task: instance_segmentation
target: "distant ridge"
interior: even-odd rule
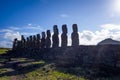
[[[110,44],[115,45],[120,45],[120,41],[117,41],[110,38],[108,38],[98,43],[98,45],[106,45]]]

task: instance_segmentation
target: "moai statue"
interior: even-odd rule
[[[33,48],[37,48],[37,38],[35,34],[33,37]]]
[[[40,45],[40,38],[41,40],[40,34],[37,34],[37,48],[40,48],[41,43]]]
[[[59,46],[59,37],[58,36],[59,32],[56,24],[55,26],[54,24],[53,29],[54,33],[52,37],[52,41],[53,41],[52,47],[55,48]]]
[[[71,35],[72,42],[72,46],[75,47],[79,46],[79,36],[78,31],[77,24],[73,24],[72,29],[73,27],[73,31]]]
[[[50,48],[51,44],[51,38],[50,40],[51,35],[50,30],[46,30],[48,31],[45,33],[47,33],[46,42],[46,48]]]
[[[21,40],[17,40],[17,44],[16,48],[19,49],[23,48],[22,41]]]
[[[24,39],[24,35],[21,35],[21,47],[24,48],[25,48],[26,42],[25,37]]]
[[[67,37],[68,39],[67,34],[67,25],[66,24],[62,26],[62,32],[63,32],[61,36],[61,47],[67,47],[67,42],[68,44]]]
[[[13,50],[17,50],[16,49],[18,45],[17,46],[17,41],[18,41],[16,37],[13,42]]]
[[[30,42],[30,48],[33,48],[33,40],[32,36],[29,36]]]
[[[41,43],[41,48],[45,48],[46,47],[45,44],[46,43],[45,38],[45,32],[42,32],[42,36]]]
[[[27,37],[26,44],[26,48],[29,48],[30,46],[30,41],[29,37]]]

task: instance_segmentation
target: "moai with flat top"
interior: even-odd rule
[[[58,36],[59,32],[56,24],[55,26],[54,24],[53,29],[54,33],[52,37],[53,44],[52,45],[53,48],[57,48],[59,45],[59,37]]]
[[[78,31],[77,24],[74,24],[72,25],[73,31],[71,35],[72,42],[72,46],[75,47],[79,46],[79,36]]]
[[[35,34],[33,37],[33,48],[37,48],[37,38]]]
[[[32,36],[29,36],[30,44],[30,48],[33,48],[33,40]]]
[[[16,37],[13,42],[13,50],[16,50],[17,46],[17,41],[18,41]]]
[[[46,32],[42,32],[42,36],[41,43],[41,48],[46,48],[45,44],[46,44],[45,36],[46,38],[45,33]]]
[[[26,44],[26,48],[30,48],[30,41],[29,37],[27,37]]]
[[[37,34],[37,48],[40,48],[41,43],[40,45],[40,38],[41,40],[40,34]]]
[[[67,34],[67,25],[65,24],[66,25],[62,25],[62,32],[63,32],[61,36],[61,47],[67,47],[67,42],[68,44],[67,37],[68,39]]]
[[[25,48],[26,44],[26,39],[25,41],[24,35],[21,35],[21,47],[24,48]]]
[[[51,39],[51,34],[50,30],[47,30],[46,35],[47,33],[46,42],[46,48],[50,48],[51,44],[51,40],[50,37]]]

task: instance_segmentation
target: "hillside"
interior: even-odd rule
[[[120,69],[114,67],[114,54],[119,53],[119,46],[111,45],[105,45],[101,46],[79,46],[79,47],[75,49],[71,47],[63,48],[51,49],[45,50],[47,49],[39,50],[33,50],[33,52],[27,51],[27,53],[24,52],[24,50],[20,51],[9,51],[6,55],[5,52],[2,52],[0,56],[0,80],[42,80],[84,80],[89,80],[87,79],[94,80],[98,79],[103,80],[118,80],[120,79],[119,75],[120,75],[119,71]]]
[[[120,45],[120,41],[117,41],[110,38],[108,38],[98,43],[98,45],[111,45],[109,44],[114,45]]]

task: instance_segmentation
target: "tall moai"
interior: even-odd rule
[[[46,48],[45,44],[46,44],[45,36],[46,38],[45,33],[46,32],[42,32],[42,36],[41,43],[41,48]]]
[[[46,33],[47,34],[46,41],[46,48],[50,48],[51,44],[51,40],[50,37],[51,39],[51,34],[50,30],[47,30]]]
[[[17,41],[18,41],[16,37],[13,42],[13,50],[16,50],[17,46],[18,46]]]
[[[40,34],[37,34],[37,48],[40,48],[40,44],[41,46],[40,41],[41,39]]]
[[[78,31],[77,24],[74,24],[72,25],[73,31],[71,35],[72,42],[72,46],[75,47],[79,46],[79,36]]]
[[[30,44],[30,46],[28,47],[33,48],[33,40],[32,36],[29,36]]]
[[[63,33],[61,35],[61,47],[67,47],[68,40],[66,39],[68,38],[67,33],[67,25],[65,24],[66,25],[62,25],[62,31]]]
[[[59,32],[56,24],[55,26],[54,24],[53,29],[54,33],[52,37],[52,41],[53,41],[52,47],[55,48],[59,46],[59,37],[58,36]]]
[[[26,48],[30,48],[30,41],[29,37],[27,37],[26,42]]]
[[[37,38],[35,34],[33,37],[33,48],[37,48]]]
[[[24,48],[25,48],[26,44],[26,39],[25,41],[24,35],[21,35],[21,47]]]

